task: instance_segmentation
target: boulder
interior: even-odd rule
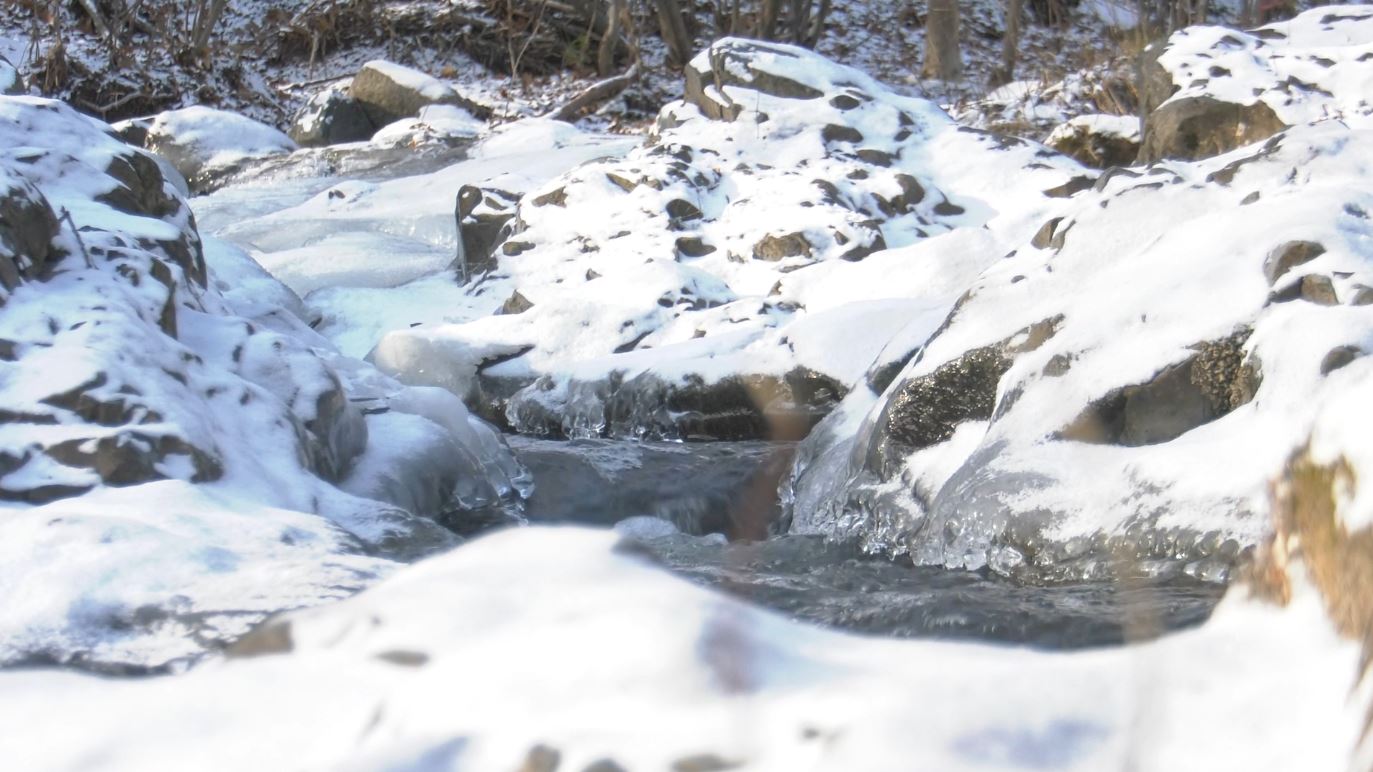
[[[372,125],[382,127],[401,119],[417,116],[422,108],[431,105],[443,104],[461,107],[476,116],[483,119],[490,116],[491,109],[464,97],[448,84],[417,70],[383,60],[375,60],[367,63],[359,70],[348,89],[348,96],[360,105]]]
[[[314,95],[294,116],[289,132],[290,138],[303,148],[369,140],[380,127],[372,122],[367,111],[357,99],[340,89],[327,89]]]
[[[1288,127],[1266,103],[1260,102],[1244,105],[1227,102],[1208,96],[1178,98],[1167,102],[1148,116],[1138,161],[1144,164],[1164,159],[1194,160],[1219,155],[1243,146],[1266,139]]]
[[[46,198],[30,181],[0,166],[0,281],[7,290],[12,290],[22,281],[40,275],[49,263],[61,257],[62,253],[53,243],[58,234],[60,224]]]
[[[826,96],[824,91],[797,78],[806,71],[800,66],[790,73],[784,63],[790,61],[801,63],[801,58],[792,47],[759,41],[730,38],[717,42],[690,62],[685,71],[685,100],[699,108],[708,117],[719,120],[734,121],[745,107],[734,102],[724,90],[728,87],[735,87],[771,96],[789,99],[814,100]]]
[[[477,275],[491,270],[496,266],[495,248],[513,233],[517,209],[518,195],[506,191],[490,188],[485,189],[470,185],[460,187],[456,202],[455,215],[458,232],[458,254],[450,267],[461,281],[466,281]]]
[[[1089,115],[1077,117],[1055,128],[1046,140],[1048,146],[1088,166],[1101,169],[1131,165],[1139,154],[1140,146],[1139,120],[1133,116]]]
[[[147,122],[144,147],[169,161],[186,180],[194,192],[209,192],[248,160],[289,153],[298,147],[287,135],[272,127],[236,113],[199,106],[194,106],[157,114]]]

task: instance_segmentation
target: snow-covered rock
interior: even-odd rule
[[[1163,46],[1155,45],[1143,55],[1144,106],[1147,113],[1141,160],[1208,157],[1263,139],[1287,127],[1330,118],[1365,126],[1373,110],[1366,97],[1373,85],[1373,11],[1361,5],[1315,7],[1286,22],[1271,24],[1246,33],[1218,26],[1194,26],[1176,32]]]
[[[1305,573],[1296,568],[1290,602],[1282,609],[1234,592],[1203,627],[1145,644],[1065,654],[982,644],[886,640],[827,632],[723,597],[649,566],[611,532],[529,527],[488,536],[401,572],[356,598],[275,619],[234,646],[231,657],[174,677],[112,680],[52,671],[0,672],[0,757],[23,769],[78,769],[97,757],[103,769],[243,768],[500,770],[504,769],[981,770],[1347,769],[1364,724],[1365,696],[1350,697],[1360,655],[1358,643],[1338,636]]]
[[[159,667],[214,647],[270,612],[337,597],[383,575],[392,564],[378,556],[409,559],[458,540],[435,519],[450,523],[529,493],[526,477],[497,436],[453,398],[404,387],[359,360],[346,358],[307,326],[300,301],[239,250],[214,239],[202,244],[190,208],[150,154],[124,143],[109,127],[52,100],[0,96],[0,341],[0,499],[10,502],[0,523],[0,539],[11,552],[0,578],[8,597],[25,598],[22,612],[0,620],[0,661],[75,661],[94,667]],[[465,460],[436,481],[409,470],[421,439]],[[374,417],[405,413],[416,448],[397,435],[371,439],[359,403]]]
[[[379,127],[373,123],[363,106],[343,88],[330,88],[321,91],[311,97],[293,118],[289,131],[290,138],[303,147],[309,147],[369,140]]]
[[[493,233],[509,233],[497,250],[495,268],[475,281],[473,291],[494,298],[507,312],[458,325],[427,325],[390,332],[373,359],[408,360],[392,352],[454,351],[449,365],[427,359],[422,372],[392,369],[398,377],[432,384],[436,369],[470,401],[477,382],[520,431],[559,436],[739,437],[799,435],[853,385],[912,314],[950,302],[956,279],[1001,256],[1003,234],[1032,229],[1053,200],[1044,193],[1086,173],[1079,165],[1041,146],[959,127],[933,103],[897,96],[862,73],[793,47],[727,38],[696,58],[688,76],[688,100],[665,107],[648,142],[622,159],[592,161],[526,194],[512,215],[493,191],[475,190],[463,216],[464,242],[471,229],[475,267]],[[496,348],[520,354],[496,362],[482,354]],[[936,237],[957,230],[968,234],[940,243]]]
[[[142,143],[145,148],[168,160],[196,191],[211,189],[219,179],[234,171],[246,160],[288,153],[296,149],[296,144],[285,134],[274,128],[232,112],[201,106],[194,106],[165,112],[135,123],[142,124]]]
[[[799,454],[792,529],[863,538],[871,548],[910,553],[917,562],[992,569],[1037,580],[1183,570],[1213,578],[1267,533],[1268,484],[1309,430],[1315,410],[1354,385],[1326,374],[1364,349],[1373,329],[1368,213],[1373,202],[1359,184],[1373,162],[1373,134],[1334,121],[1291,129],[1266,143],[1203,162],[1155,164],[1147,173],[1120,170],[1075,196],[1031,239],[983,273],[899,375],[868,379],[871,390],[834,415]]]
[[[417,116],[423,108],[433,105],[454,105],[481,116],[489,116],[490,110],[464,97],[449,84],[420,71],[384,60],[373,60],[365,64],[353,78],[348,88],[348,95],[362,106],[373,125],[381,127],[402,119]]]
[[[1104,169],[1114,166],[1127,166],[1133,164],[1139,152],[1140,144],[1140,122],[1137,117],[1097,114],[1076,116],[1055,128],[1045,141],[1047,145],[1091,167]]]

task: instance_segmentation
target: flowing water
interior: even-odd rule
[[[619,524],[626,550],[698,582],[796,618],[839,629],[886,636],[983,639],[1053,648],[1077,648],[1144,639],[1206,620],[1224,588],[1182,576],[1162,580],[1026,586],[990,574],[921,567],[864,554],[852,544],[834,543],[812,536],[768,535],[768,526],[777,516],[776,483],[791,457],[792,446],[754,441],[689,444],[599,440],[556,442],[515,437],[510,444],[534,474],[536,489],[526,514],[533,523]]]

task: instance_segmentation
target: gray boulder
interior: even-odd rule
[[[464,97],[449,85],[420,71],[382,60],[375,60],[365,64],[354,78],[347,94],[360,105],[371,124],[380,127],[401,119],[416,116],[423,107],[439,104],[456,105],[481,118],[491,116],[491,109]]]
[[[380,126],[373,123],[367,111],[359,101],[347,93],[337,89],[328,89],[313,96],[295,115],[288,133],[291,139],[304,148],[369,140]]]
[[[1166,159],[1194,160],[1216,156],[1246,145],[1266,139],[1288,128],[1266,103],[1261,102],[1245,105],[1226,102],[1207,96],[1180,98],[1164,104],[1148,116],[1138,161],[1145,163]]]

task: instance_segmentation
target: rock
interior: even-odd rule
[[[520,314],[533,308],[534,304],[526,298],[520,292],[515,291],[503,304],[497,313],[500,315],[505,315]]]
[[[1137,62],[1138,72],[1138,88],[1141,100],[1140,108],[1143,115],[1148,116],[1180,89],[1175,83],[1172,74],[1159,63],[1159,58],[1167,49],[1166,44],[1160,42],[1149,45],[1141,52]]]
[[[0,54],[0,95],[21,95],[27,93],[27,88],[16,67],[6,58]]]
[[[496,267],[495,248],[513,234],[519,197],[513,193],[496,189],[485,189],[470,185],[460,187],[456,204],[455,215],[459,236],[459,253],[451,266],[462,282]]]
[[[491,110],[464,97],[449,85],[420,71],[382,60],[375,60],[367,63],[360,69],[349,87],[348,95],[361,106],[371,124],[380,127],[402,119],[417,116],[422,108],[431,105],[442,104],[460,106],[479,118],[486,118],[491,114]]]
[[[1060,434],[1064,439],[1135,447],[1171,441],[1191,430],[1222,417],[1251,399],[1257,388],[1255,367],[1244,362],[1243,346],[1249,335],[1249,330],[1242,330],[1227,338],[1198,345],[1194,356],[1181,363],[1167,367],[1146,383],[1122,388],[1094,403]]]
[[[194,192],[209,192],[248,160],[289,153],[298,147],[289,137],[276,129],[237,113],[200,106],[195,106],[164,112],[152,117],[147,124],[144,147],[164,158],[184,177]]]
[[[1271,251],[1265,260],[1263,267],[1264,273],[1270,285],[1275,285],[1279,279],[1292,269],[1308,262],[1325,253],[1326,249],[1322,244],[1310,241],[1291,241],[1278,246]]]
[[[805,100],[820,99],[825,95],[822,90],[781,73],[786,69],[779,63],[800,58],[790,47],[761,41],[727,38],[716,42],[704,53],[694,58],[685,70],[685,100],[696,106],[709,117],[719,120],[734,121],[743,108],[733,103],[722,89],[731,86],[751,90],[774,97]]]
[[[1132,116],[1091,115],[1077,117],[1055,128],[1045,142],[1048,146],[1088,166],[1101,169],[1118,166],[1128,166],[1134,163],[1140,148],[1139,120]]]
[[[898,385],[874,422],[875,431],[866,439],[866,467],[885,477],[893,472],[897,463],[908,453],[949,439],[958,425],[967,421],[991,419],[999,381],[1012,362],[998,345],[972,350],[956,360],[942,365],[931,373],[911,379]]]
[[[381,126],[374,124],[361,103],[343,90],[327,89],[314,95],[294,116],[289,131],[289,137],[303,148],[369,140]]]
[[[1347,345],[1334,348],[1323,357],[1320,367],[1321,375],[1327,375],[1350,364],[1359,357],[1366,355],[1365,351],[1356,346]]]
[[[117,434],[94,438],[68,439],[46,448],[45,454],[58,463],[68,467],[88,469],[95,473],[103,483],[113,486],[125,486],[171,478],[170,470],[176,468],[185,460],[191,464],[190,482],[206,482],[219,479],[223,472],[221,464],[214,456],[176,436],[151,434],[141,431],[124,431]]]
[[[767,235],[754,246],[752,255],[755,259],[775,262],[790,257],[809,257],[812,252],[811,244],[803,233],[796,232],[781,235],[773,234]]]
[[[1212,157],[1267,138],[1288,128],[1264,102],[1242,105],[1222,101],[1209,96],[1196,96],[1177,99],[1164,104],[1148,116],[1138,162],[1148,163],[1167,158],[1189,160]]]
[[[61,258],[62,252],[53,243],[58,234],[60,225],[49,203],[40,191],[28,180],[0,166],[0,281],[7,290],[13,290],[20,282],[42,275],[49,263]]]
[[[517,772],[557,772],[561,761],[561,753],[557,750],[546,745],[539,744],[531,747],[523,762]]]

